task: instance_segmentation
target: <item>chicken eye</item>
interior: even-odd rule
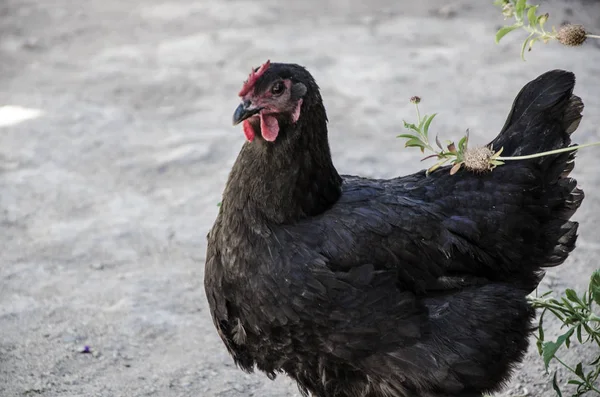
[[[284,90],[285,86],[284,85],[281,81],[274,84],[271,89],[271,93],[275,95],[277,95],[281,94]]]

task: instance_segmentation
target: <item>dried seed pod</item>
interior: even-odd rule
[[[484,147],[470,148],[466,149],[463,155],[463,160],[465,168],[471,171],[478,173],[482,173],[490,171],[494,168],[493,167],[490,161],[493,154],[495,153],[489,148],[485,146]]]
[[[562,44],[568,46],[580,46],[586,41],[587,37],[587,33],[585,29],[582,25],[576,25],[568,24],[560,28],[556,36],[557,40]]]

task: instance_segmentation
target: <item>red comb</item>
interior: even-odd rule
[[[252,70],[248,78],[244,83],[242,88],[239,92],[238,95],[241,97],[245,96],[253,87],[256,82],[265,72],[270,66],[270,60],[268,60],[256,71]]]

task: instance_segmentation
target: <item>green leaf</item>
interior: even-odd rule
[[[573,289],[568,289],[564,292],[568,300],[575,303],[577,304],[574,306],[582,307],[586,307],[587,305],[577,294]],[[573,311],[577,310],[572,306],[569,303],[569,308],[573,308]],[[586,300],[585,295],[582,299]]]
[[[425,137],[428,137],[428,133],[429,127],[432,121],[437,114],[438,113],[435,113],[433,114],[427,118],[423,126],[423,128],[422,130]]]
[[[543,326],[544,316],[546,312],[545,309],[541,314],[539,319],[538,328],[538,335],[537,346],[539,355],[542,355],[542,344],[544,340],[545,335]]]
[[[538,38],[534,38],[529,41],[528,51],[531,51],[534,43],[538,41],[540,39]]]
[[[495,39],[496,44],[499,44],[500,40],[506,35],[512,31],[519,28],[521,26],[517,24],[513,24],[515,25],[505,26],[499,29],[496,34]]]
[[[217,205],[217,207],[221,207],[222,203],[223,202],[218,202]]]
[[[537,17],[537,23],[542,31],[543,31],[545,23],[546,23],[549,17],[549,14],[547,13]]]
[[[571,328],[565,333],[557,338],[556,342],[547,342],[543,344],[542,349],[543,354],[542,355],[544,363],[546,370],[548,369],[549,363],[555,355],[558,350],[573,333],[575,328]]]
[[[592,296],[592,298],[597,305],[600,305],[600,270],[596,270],[592,275],[589,288],[591,292]]]
[[[536,337],[536,346],[538,350],[538,353],[541,357],[542,353],[542,340],[538,337]]]
[[[467,141],[467,137],[465,136],[459,141],[458,146],[458,150],[460,153],[464,152],[464,151],[466,147]]]
[[[522,20],[524,15],[524,12],[526,8],[526,0],[518,0],[515,7],[515,14],[519,20]]]
[[[596,376],[595,372],[590,372],[583,378],[589,383],[594,383],[597,378],[597,374]],[[597,371],[598,371],[597,367],[596,370]]]
[[[534,34],[535,33],[531,33],[524,42],[522,46],[521,53],[521,57],[524,62],[525,60],[525,55],[524,57],[525,51],[526,49],[529,41]]]
[[[573,302],[580,303],[580,301],[576,293],[573,289],[566,289],[565,294],[568,299]]]
[[[405,143],[405,147],[419,147],[424,148],[424,145],[422,141],[418,139],[410,139]]]
[[[424,123],[426,118],[427,118],[427,115],[425,115],[417,121],[419,121],[419,123],[417,127],[419,131],[422,131],[422,127]]]
[[[416,139],[419,139],[419,137],[415,135],[411,134],[399,134],[401,135],[397,135],[397,138]]]
[[[419,131],[418,127],[414,124],[410,123],[407,123],[405,120],[404,122],[404,127],[408,129],[412,130],[416,132],[420,132]]]
[[[537,5],[532,5],[528,10],[527,16],[529,24],[534,29],[538,22],[538,18],[536,16],[536,11],[539,6]]]
[[[593,314],[595,313],[590,313],[588,320],[591,322],[600,322],[600,316]]]
[[[555,372],[553,377],[552,384],[554,390],[557,394],[560,397],[562,397],[562,393],[558,385],[557,376],[557,372]]]
[[[571,312],[575,312],[576,311],[572,304],[566,299],[563,297],[562,299],[561,297],[562,305],[567,307]]]
[[[577,330],[576,334],[577,340],[580,342],[578,343],[583,343],[582,338],[582,326],[580,323],[577,327],[576,332]]]
[[[580,378],[585,379],[585,376],[583,372],[582,363],[578,363],[575,369],[575,374],[580,377]]]

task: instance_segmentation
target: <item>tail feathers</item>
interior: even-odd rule
[[[571,135],[578,127],[581,120],[584,106],[581,98],[573,94],[575,79],[574,73],[558,70],[554,70],[543,74],[536,79],[525,85],[516,98],[502,131],[491,144],[495,150],[503,148],[502,156],[519,156],[559,149],[572,146]],[[564,153],[527,160],[528,164],[533,165],[540,178],[539,200],[538,205],[551,211],[541,220],[538,247],[545,255],[537,255],[533,260],[534,269],[538,272],[543,268],[557,266],[563,263],[574,249],[577,238],[578,223],[570,220],[581,204],[584,198],[584,192],[577,187],[577,181],[569,176],[574,167],[576,151]]]
[[[566,160],[565,165],[560,176],[561,178],[565,178],[569,176],[575,165],[576,152],[575,150],[573,151],[568,153],[568,156]],[[572,146],[574,145],[569,145]]]
[[[563,121],[562,125],[566,133],[570,135],[577,129],[582,118],[582,114],[584,107],[584,105],[580,97],[575,95],[571,95],[567,107],[564,112]]]
[[[577,187],[577,180],[570,178],[562,178],[557,183],[562,193],[561,204],[557,206],[554,212],[556,218],[566,221],[570,219],[580,206],[585,196],[584,191]]]
[[[575,83],[575,77],[573,73],[560,70],[555,70],[544,73],[534,80],[525,85],[516,97],[505,124],[500,133],[490,144],[495,149],[503,148],[502,156],[514,156],[525,155],[567,147],[571,144],[570,136],[577,128],[582,117],[583,103],[580,98],[572,94]],[[540,163],[544,163],[545,157],[535,160]]]
[[[550,237],[556,240],[555,245],[549,253],[544,259],[544,263],[540,267],[554,267],[562,264],[574,249],[576,244],[577,237],[578,223],[576,222],[567,221],[567,222],[556,223],[553,228],[550,229],[550,233],[556,233]]]
[[[585,196],[583,191],[577,187],[577,180],[570,178],[562,178],[557,181],[556,186],[556,194],[552,214],[553,220],[547,222],[544,226],[544,234],[543,239],[548,245],[547,250],[548,254],[544,256],[539,267],[553,267],[562,264],[575,247],[577,238],[578,223],[570,220],[581,204]]]

